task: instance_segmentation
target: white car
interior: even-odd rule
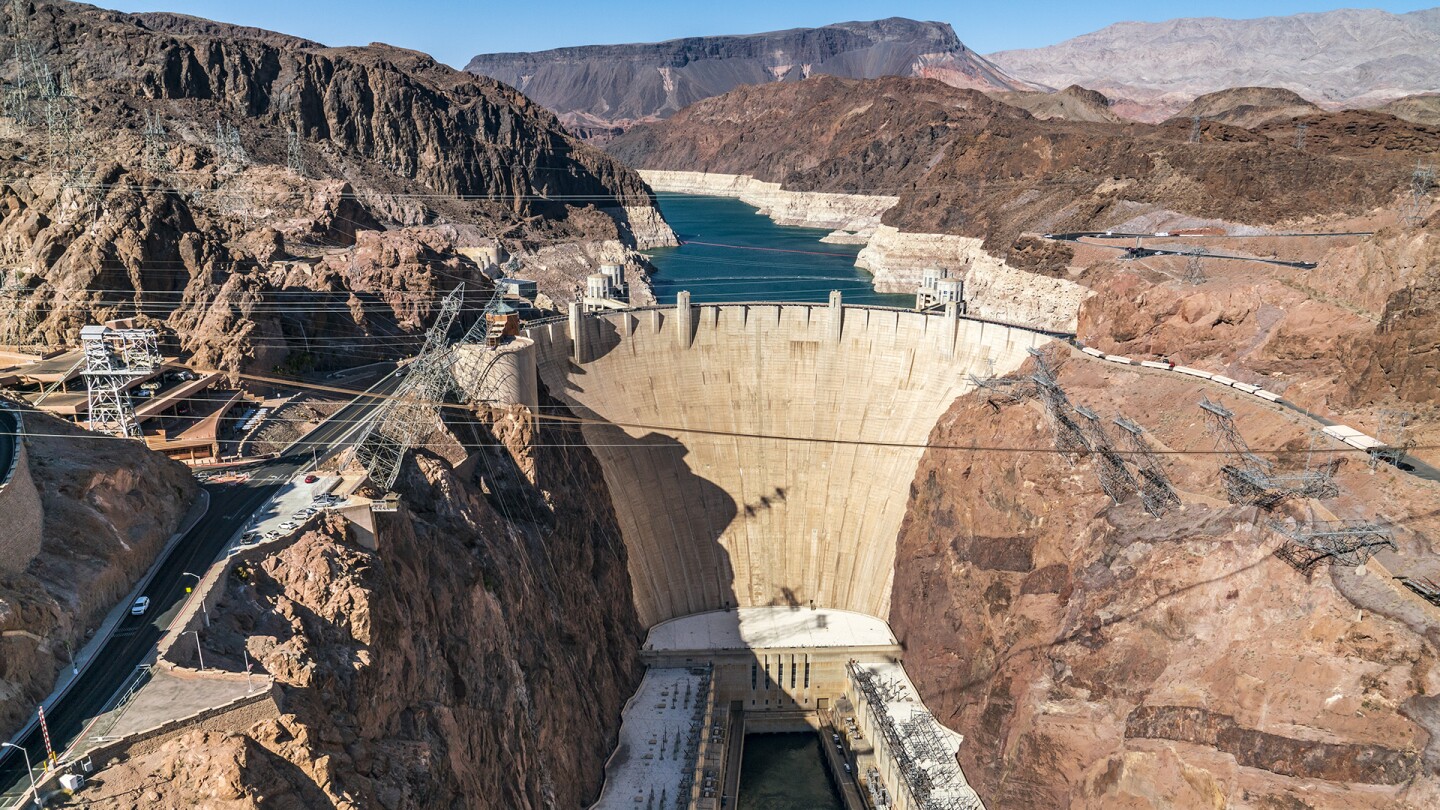
[[[130,609],[131,615],[140,616],[145,614],[148,609],[151,599],[147,596],[141,596],[135,600]]]
[[[283,531],[292,531],[299,527],[293,522],[288,521],[280,524],[279,529]]]

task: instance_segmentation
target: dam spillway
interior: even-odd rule
[[[572,315],[523,330],[534,343],[538,376],[552,395],[585,420],[582,434],[601,464],[626,545],[637,611],[644,625],[706,611],[759,606],[818,606],[888,616],[896,537],[924,442],[953,399],[971,388],[969,375],[1004,374],[1019,366],[1051,334],[956,315],[841,305],[837,294],[828,305],[774,304],[692,305],[684,292],[675,307]]]

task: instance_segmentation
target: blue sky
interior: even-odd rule
[[[518,0],[503,3],[492,0],[388,0],[196,0],[90,0],[123,11],[164,10],[271,29],[335,45],[358,45],[378,41],[427,52],[459,68],[476,52],[525,51],[573,45],[653,41],[688,36],[742,33],[896,16],[950,22],[966,45],[980,52],[1047,45],[1124,20],[1158,21],[1178,17],[1212,16],[1245,18],[1363,6],[1401,12],[1434,6],[1435,0],[1420,2],[1337,3],[1266,0],[1191,2],[1121,0],[1099,3],[1041,2],[1022,0],[979,2],[811,0],[723,0],[717,3],[688,0]]]

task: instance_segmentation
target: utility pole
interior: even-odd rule
[[[1308,128],[1308,124],[1301,122],[1296,122],[1295,143],[1295,149],[1304,151],[1306,142],[1306,132]]]
[[[1194,144],[1199,143],[1201,134],[1201,117],[1195,114],[1192,118],[1192,124],[1189,137],[1189,143]]]
[[[187,587],[185,592],[192,593],[200,588],[201,581],[201,577],[193,573],[183,571],[182,576],[193,577],[196,581],[195,588]],[[208,615],[208,608],[203,594],[201,594],[201,604],[205,627],[209,628],[210,622]]]
[[[36,807],[43,807],[35,780],[34,776],[33,767],[28,755],[28,750],[21,746],[8,742],[0,742],[0,748],[10,748],[20,750],[25,759],[27,775],[29,779],[31,787],[32,799]]]
[[[253,686],[251,676],[252,665],[248,657],[248,649],[242,641],[242,656],[244,661],[245,671],[247,679],[247,693],[253,690]]]
[[[197,645],[197,654],[199,657],[199,670],[204,671],[205,667],[203,659],[203,649],[201,645],[199,630],[193,630],[191,631],[185,631],[185,634],[192,634],[195,636]]]

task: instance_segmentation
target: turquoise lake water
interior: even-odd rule
[[[747,735],[745,739],[737,810],[843,810],[843,806],[825,770],[819,739],[814,732]]]
[[[874,292],[869,274],[852,266],[861,246],[826,244],[819,240],[829,232],[822,229],[780,226],[757,213],[757,209],[732,198],[689,195],[659,194],[659,208],[683,244],[676,248],[663,248],[647,252],[658,271],[651,277],[655,294],[660,304],[673,304],[679,291],[690,290],[693,303],[759,301],[827,302],[830,290],[841,290],[845,303],[913,307],[914,295],[883,294]]]

